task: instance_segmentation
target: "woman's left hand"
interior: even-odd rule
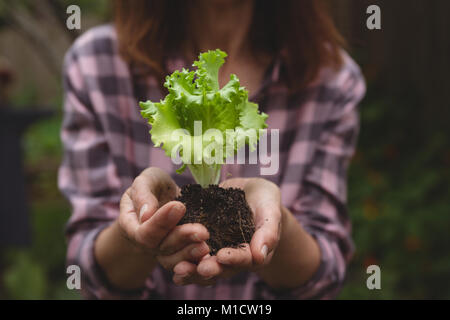
[[[176,284],[180,285],[184,285],[192,283],[211,285],[218,277],[229,277],[241,271],[257,270],[269,264],[276,249],[281,235],[282,227],[282,220],[281,199],[279,188],[273,183],[261,178],[233,178],[223,182],[220,186],[226,188],[230,187],[243,189],[245,193],[246,199],[254,215],[255,231],[250,243],[241,248],[222,248],[215,256],[205,255],[198,265],[185,261],[179,263],[173,268],[174,274],[173,279]]]

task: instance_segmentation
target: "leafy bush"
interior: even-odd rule
[[[427,125],[422,116],[425,103],[420,97],[414,96],[412,88],[389,97],[372,87],[361,107],[362,127],[358,150],[351,167],[349,178],[349,208],[353,223],[353,232],[357,251],[349,271],[348,283],[339,298],[387,299],[392,298],[403,299],[407,298],[450,299],[450,255],[446,254],[445,244],[450,242],[448,227],[450,223],[449,207],[450,191],[448,187],[450,180],[450,152],[448,146],[448,137],[445,120],[439,119],[439,114],[431,115],[434,120],[431,125]],[[381,290],[368,290],[366,286],[366,266],[377,263],[381,269]]]
[[[24,139],[25,162],[29,194],[31,205],[30,211],[33,235],[33,242],[30,248],[9,248],[2,253],[2,259],[7,265],[2,275],[3,289],[3,297],[11,299],[54,299],[65,298],[70,299],[79,298],[78,292],[68,290],[66,286],[65,261],[66,242],[64,236],[64,228],[69,216],[69,207],[59,192],[56,185],[57,171],[60,160],[61,148],[59,140],[60,117],[56,117],[33,126]]]

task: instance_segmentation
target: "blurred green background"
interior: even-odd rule
[[[349,175],[349,213],[352,218],[356,253],[349,269],[348,279],[339,299],[450,299],[450,254],[447,247],[450,242],[450,172],[449,97],[448,64],[450,38],[448,33],[450,29],[445,15],[450,9],[448,1],[398,1],[394,3],[383,1],[343,0],[329,3],[340,30],[348,40],[351,53],[362,67],[368,84],[368,92],[360,107],[362,122],[358,150],[352,162]],[[58,191],[56,184],[57,171],[61,158],[61,146],[59,138],[62,98],[60,70],[63,54],[78,33],[65,29],[65,8],[70,4],[78,4],[82,12],[82,32],[92,26],[109,20],[111,13],[109,1],[83,1],[44,0],[38,1],[3,1],[0,5],[0,59],[1,63],[10,65],[14,73],[14,84],[2,95],[7,95],[15,109],[44,108],[55,110],[55,115],[32,126],[26,133],[23,140],[24,161],[33,240],[29,247],[3,247],[0,251],[0,299],[80,299],[78,292],[66,289],[64,226],[70,214],[70,208]],[[382,30],[370,31],[365,27],[366,9],[369,4],[378,4],[382,10]],[[366,286],[366,266],[377,263],[381,269],[381,290],[368,290]]]

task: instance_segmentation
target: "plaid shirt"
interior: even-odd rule
[[[67,263],[80,265],[82,274],[82,290],[85,296],[91,298],[194,299],[275,299],[332,298],[337,294],[345,278],[346,266],[353,252],[349,218],[346,212],[346,176],[349,160],[354,151],[359,127],[357,105],[365,93],[365,83],[358,67],[344,51],[344,66],[338,71],[323,68],[317,80],[300,93],[289,94],[282,62],[278,59],[268,68],[261,89],[249,99],[259,104],[260,110],[268,114],[269,129],[280,129],[280,168],[278,174],[263,177],[276,183],[281,188],[282,204],[290,210],[305,230],[317,240],[321,251],[321,262],[317,271],[309,281],[300,287],[283,291],[274,291],[253,273],[243,272],[229,279],[221,279],[212,287],[201,287],[196,285],[178,286],[173,284],[170,273],[159,267],[155,268],[142,289],[130,292],[119,290],[110,285],[94,258],[94,242],[99,233],[118,217],[120,197],[141,171],[150,166],[159,167],[169,172],[178,185],[194,182],[187,171],[181,175],[175,173],[176,168],[160,149],[152,146],[148,123],[141,117],[138,100],[159,101],[163,96],[156,78],[133,70],[122,60],[118,52],[115,30],[111,25],[95,27],[77,39],[66,55],[64,67],[64,84],[65,92],[64,115],[61,135],[64,147],[64,159],[59,171],[59,187],[72,205],[72,215],[66,229],[68,241]],[[245,177],[259,176],[259,164],[223,165],[222,180],[231,175]],[[166,62],[167,74],[188,65],[182,59],[172,58]]]

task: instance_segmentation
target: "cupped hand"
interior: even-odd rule
[[[174,283],[182,285],[191,283],[204,284],[212,284],[217,279],[221,277],[229,277],[239,272],[256,270],[269,264],[278,244],[281,233],[282,212],[281,207],[281,198],[279,188],[273,183],[261,178],[233,178],[223,182],[220,186],[226,188],[230,187],[243,189],[245,193],[246,199],[253,213],[256,230],[251,240],[250,244],[246,244],[239,248],[222,248],[215,256],[205,255],[197,265],[185,260],[178,263],[174,268]]]
[[[132,185],[123,195],[120,204],[119,226],[124,236],[133,244],[137,251],[154,257],[162,266],[170,271],[181,261],[197,262],[208,253],[209,249],[205,242],[209,237],[209,233],[202,224],[186,224],[177,226],[177,224],[184,215],[186,210],[185,206],[181,202],[172,200],[179,194],[180,189],[166,172],[158,168],[147,168],[134,181]]]

